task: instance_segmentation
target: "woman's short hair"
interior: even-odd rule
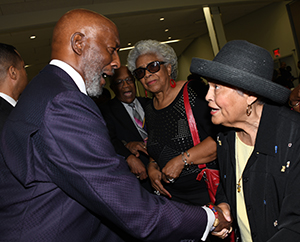
[[[265,98],[262,97],[257,95],[257,94],[245,91],[241,89],[237,88],[235,88],[236,92],[240,95],[243,96],[245,94],[251,95],[257,97],[257,103],[261,105],[264,105],[266,102]]]
[[[159,41],[149,39],[151,40],[144,40],[138,41],[135,45],[134,49],[130,50],[127,60],[127,64],[128,68],[132,73],[136,68],[136,61],[139,56],[146,54],[153,54],[162,59],[159,61],[163,61],[167,63],[164,64],[171,64],[171,78],[175,80],[177,76],[178,69],[177,56],[173,48],[167,44],[161,43]]]

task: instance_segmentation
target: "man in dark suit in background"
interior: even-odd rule
[[[105,82],[104,75],[112,75],[114,70],[120,67],[120,60],[117,52],[120,47],[119,35],[116,26],[110,20],[99,14],[88,10],[78,9],[66,13],[57,23],[53,31],[51,62],[28,85],[5,123],[1,138],[0,173],[0,235],[2,241],[41,241],[45,242],[84,241],[152,241],[197,241],[211,229],[213,223],[218,224],[217,231],[230,226],[225,220],[220,209],[218,215],[206,207],[186,206],[149,193],[141,187],[137,179],[129,170],[124,158],[117,155],[111,143],[105,123],[99,109],[90,97],[100,95]]]
[[[106,122],[112,144],[118,154],[124,156],[131,171],[139,179],[142,186],[150,192],[153,191],[148,177],[146,168],[149,162],[148,154],[146,148],[147,131],[140,125],[140,121],[136,122],[134,115],[135,110],[137,111],[143,125],[144,121],[144,112],[143,108],[150,99],[140,97],[136,97],[136,92],[135,79],[126,66],[122,66],[116,70],[114,74],[110,79],[110,87],[115,94],[115,97],[100,107],[101,111]]]
[[[15,47],[6,44],[0,43],[0,134],[4,124],[8,116],[16,104],[19,97],[22,92],[28,83],[27,75],[25,69],[25,65],[23,60],[20,55],[17,51]]]

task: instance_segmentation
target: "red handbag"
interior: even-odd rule
[[[219,175],[219,170],[211,169],[207,168],[205,164],[201,164],[197,166],[202,170],[198,175],[196,179],[200,181],[203,178],[205,181],[207,186],[210,199],[212,203],[215,203],[215,197],[220,180]],[[196,123],[190,105],[187,87],[189,82],[188,81],[185,85],[183,92],[184,103],[187,116],[187,118],[189,126],[193,140],[194,146],[200,143],[200,141],[197,126],[196,128]]]

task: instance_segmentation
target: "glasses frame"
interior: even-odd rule
[[[117,81],[113,82],[113,85],[120,87],[123,87],[124,85],[125,80],[127,84],[130,85],[135,83],[135,79],[130,77],[129,75],[127,78],[123,79],[115,80]]]
[[[144,78],[145,74],[146,74],[146,70],[151,73],[155,73],[159,71],[160,71],[161,65],[165,64],[167,62],[161,61],[153,61],[149,63],[148,63],[146,67],[145,68],[141,67],[138,68],[133,71],[134,76],[139,80],[142,80],[140,79]],[[153,65],[153,64],[157,64],[158,70],[154,71],[152,71],[148,68],[152,65]],[[136,73],[139,70],[143,70],[143,75],[139,78]]]

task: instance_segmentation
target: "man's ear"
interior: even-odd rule
[[[73,34],[71,40],[71,45],[73,50],[77,55],[81,55],[83,51],[84,45],[84,36],[85,38],[84,34],[77,32]]]
[[[13,67],[15,66],[10,66],[8,69],[8,74],[10,78],[11,79],[16,80],[17,78],[18,72],[17,68]]]

